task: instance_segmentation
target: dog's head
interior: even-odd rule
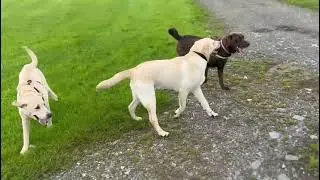
[[[237,53],[243,54],[243,49],[247,48],[250,44],[247,40],[246,42],[244,35],[240,33],[232,33],[226,36],[221,39],[223,45],[227,50],[230,53],[234,53],[239,52]]]
[[[193,51],[195,51],[204,54],[207,58],[210,57],[210,54],[216,51],[220,48],[220,42],[218,41],[216,41],[210,38],[204,38],[195,42],[193,46],[191,47],[190,52]]]
[[[46,107],[44,100],[42,97],[43,96],[28,95],[23,97],[23,100],[17,101],[15,101],[11,104],[13,105],[17,107],[18,107],[22,114],[32,119],[36,120],[42,125],[47,125],[51,120],[52,114],[50,110]]]

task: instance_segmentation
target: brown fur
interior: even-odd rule
[[[239,33],[232,33],[220,39],[218,38],[213,38],[216,40],[222,40],[223,45],[224,45],[228,52],[226,52],[221,46],[216,53],[220,56],[224,57],[229,57],[234,53],[238,52],[237,47],[241,48],[243,49],[248,47],[249,46],[249,42],[245,40],[243,35]],[[175,28],[172,28],[168,30],[169,34],[175,38],[178,42],[176,48],[177,53],[179,56],[183,56],[188,53],[194,42],[198,41],[201,37],[190,35],[188,35],[180,36]],[[228,87],[224,85],[223,79],[223,75],[224,67],[227,61],[227,59],[228,58],[224,59],[217,57],[215,53],[211,54],[211,55],[209,60],[207,66],[205,73],[205,80],[204,84],[207,80],[207,76],[208,68],[217,67],[218,69],[219,85],[220,83],[221,88],[225,90],[229,90],[229,88]]]

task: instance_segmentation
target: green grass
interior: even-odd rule
[[[319,143],[316,143],[308,145],[307,149],[305,150],[304,155],[306,157],[307,163],[307,168],[309,172],[312,172],[318,175],[319,173]]]
[[[319,8],[319,0],[281,0],[284,1],[289,4],[301,7],[310,9],[315,11],[316,9],[318,12]]]
[[[144,121],[138,122],[131,119],[127,110],[127,106],[132,99],[127,80],[103,93],[96,93],[95,88],[98,82],[110,77],[117,72],[134,66],[146,60],[175,57],[175,40],[166,32],[169,27],[175,27],[182,33],[195,34],[205,36],[209,35],[206,29],[207,14],[195,5],[192,0],[163,0],[159,1],[141,0],[58,0],[50,1],[30,0],[26,1],[6,0],[2,3],[2,27],[1,40],[2,46],[1,53],[2,59],[1,80],[1,159],[2,163],[1,174],[2,179],[42,179],[44,174],[50,174],[62,168],[68,167],[85,153],[82,150],[92,148],[95,143],[106,140],[110,141],[119,138],[123,133],[146,128],[152,130],[147,120],[146,111],[140,107],[138,113],[144,117]],[[49,129],[42,127],[33,120],[31,124],[31,142],[37,147],[23,156],[19,154],[22,144],[22,134],[21,121],[16,108],[10,105],[16,97],[16,88],[18,81],[18,74],[23,65],[30,62],[26,52],[20,47],[24,45],[30,47],[37,55],[39,59],[39,67],[45,74],[49,84],[59,97],[59,102],[50,101],[53,114],[53,127]],[[158,113],[162,112],[169,103],[177,103],[169,101],[168,93],[158,93],[157,98]],[[220,35],[224,32],[220,29],[215,32],[209,32],[213,35]]]

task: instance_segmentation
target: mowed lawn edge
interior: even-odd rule
[[[319,9],[319,0],[280,0],[287,3],[288,4],[294,5],[300,7],[309,9],[313,11],[317,11],[318,13]]]
[[[2,57],[1,82],[1,158],[2,162],[1,175],[2,179],[38,179],[68,167],[85,154],[84,150],[92,148],[95,143],[117,139],[127,132],[142,129],[153,131],[149,123],[146,111],[139,105],[137,113],[145,119],[138,122],[131,119],[127,107],[131,100],[131,92],[127,80],[104,92],[98,94],[95,89],[97,83],[110,77],[114,74],[148,60],[172,58],[176,56],[175,49],[176,42],[167,32],[168,28],[175,27],[183,34],[194,34],[203,36],[214,35],[222,35],[224,26],[218,21],[211,21],[209,25],[215,27],[214,31],[207,30],[208,24],[208,14],[192,0],[166,0],[160,1],[136,0],[102,1],[76,0],[54,1],[46,2],[38,0],[21,1],[15,0],[2,2],[1,59]],[[49,84],[59,97],[59,102],[49,101],[53,114],[53,128],[42,127],[35,121],[31,122],[30,142],[37,147],[23,156],[19,155],[22,145],[22,134],[21,121],[16,108],[11,105],[12,101],[16,99],[16,90],[19,72],[24,64],[29,63],[30,59],[21,47],[25,45],[32,49],[39,58],[39,67],[44,73]],[[177,97],[171,97],[169,93],[157,91],[157,113],[161,114],[170,105],[177,103]]]

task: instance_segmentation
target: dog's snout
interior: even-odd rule
[[[47,116],[47,118],[51,118],[52,117],[52,113],[48,113]]]

